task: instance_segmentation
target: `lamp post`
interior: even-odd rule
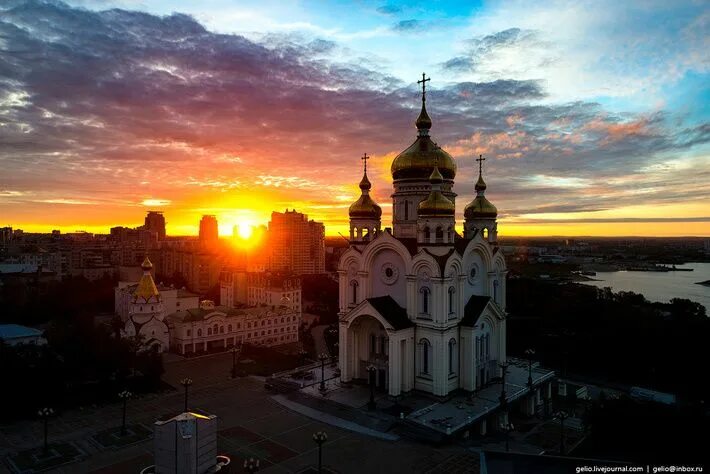
[[[132,395],[132,393],[126,390],[119,392],[118,396],[122,399],[122,417],[121,436],[124,436],[126,433],[126,419],[127,401]]]
[[[530,348],[524,352],[528,359],[528,369],[529,374],[528,379],[528,385],[531,389],[533,384],[532,377],[532,360],[536,353],[534,349]]]
[[[259,459],[251,458],[249,458],[244,460],[244,464],[243,465],[245,472],[250,473],[254,473],[258,471],[259,469],[259,463],[260,465]]]
[[[328,357],[325,353],[321,353],[318,358],[320,360],[321,364],[321,380],[319,389],[321,392],[325,392],[326,390],[324,378],[324,370],[325,362],[328,358]]]
[[[240,353],[241,349],[236,346],[234,346],[229,350],[232,354],[232,361],[233,363],[231,372],[231,376],[232,378],[236,378],[237,374],[237,358]]]
[[[43,419],[44,437],[44,444],[43,448],[45,455],[48,451],[48,418],[54,414],[54,409],[46,407],[38,410],[38,416]]]
[[[376,368],[374,365],[370,365],[367,367],[370,390],[370,399],[368,403],[368,410],[375,410],[376,404],[374,397],[375,380]]]
[[[506,451],[507,453],[509,450],[509,441],[510,433],[515,430],[514,429],[514,425],[512,423],[508,422],[507,424],[501,424],[501,429],[503,429],[504,430],[506,435],[505,439],[505,443]]]
[[[500,404],[502,409],[505,409],[506,403],[506,393],[505,389],[506,379],[506,375],[510,364],[506,363],[499,363],[499,366],[502,370],[502,385],[500,397]]]
[[[318,445],[318,473],[320,474],[322,471],[322,445],[326,442],[328,438],[327,433],[323,431],[320,431],[313,434],[313,438],[314,442]]]
[[[564,411],[557,411],[556,416],[560,421],[560,455],[563,456],[565,455],[564,436],[564,421],[570,416]]]
[[[180,383],[184,388],[184,412],[188,412],[188,392],[189,386],[193,383],[192,379],[186,377],[181,380]]]

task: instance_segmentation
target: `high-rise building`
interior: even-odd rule
[[[164,240],[166,236],[166,222],[162,212],[158,211],[149,211],[145,218],[144,225],[144,229],[151,232],[156,232],[158,240]]]
[[[208,244],[217,243],[218,239],[218,223],[216,217],[213,215],[203,215],[200,222],[199,235],[199,239],[201,243]]]
[[[325,273],[325,229],[323,223],[308,220],[307,216],[294,210],[290,211],[288,209],[283,213],[273,212],[269,223],[268,234],[269,258],[268,269],[274,272],[291,273],[295,275]]]

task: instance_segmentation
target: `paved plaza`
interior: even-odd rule
[[[175,391],[150,395],[130,400],[128,404],[128,420],[137,437],[136,443],[126,445],[116,444],[109,428],[121,426],[121,403],[97,407],[88,407],[66,411],[49,420],[49,442],[74,456],[68,464],[46,472],[71,473],[133,473],[152,463],[153,449],[152,439],[139,438],[144,428],[151,429],[154,421],[163,414],[179,411],[183,408],[183,392],[178,380],[189,376],[195,383],[190,387],[189,406],[218,415],[218,453],[229,455],[239,468],[245,457],[257,457],[261,460],[262,472],[275,473],[297,472],[315,463],[317,458],[317,448],[311,437],[314,432],[326,431],[329,438],[323,449],[324,464],[341,473],[412,472],[429,472],[444,462],[468,466],[466,472],[478,472],[477,457],[461,446],[431,447],[407,440],[388,441],[332,426],[293,411],[272,399],[273,394],[265,390],[263,381],[256,377],[230,379],[231,354],[220,354],[199,359],[179,360],[166,363],[165,381],[176,387]],[[13,472],[8,461],[8,456],[31,456],[42,443],[42,424],[38,421],[26,421],[0,426],[0,473]]]

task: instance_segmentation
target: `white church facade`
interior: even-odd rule
[[[429,134],[432,123],[425,108],[426,94],[424,89],[421,112],[416,122],[418,132],[415,142],[394,159],[391,168],[394,186],[392,227],[382,230],[381,209],[371,198],[365,155],[365,171],[360,186],[363,195],[350,206],[350,245],[339,261],[339,360],[342,382],[367,381],[372,377],[377,387],[395,398],[413,390],[444,397],[457,390],[476,391],[500,374],[500,364],[506,363],[506,264],[497,243],[497,210],[485,197],[486,184],[483,179],[481,156],[475,199],[465,206],[463,236],[455,231],[455,195],[453,187],[457,169],[453,158],[433,142]]]

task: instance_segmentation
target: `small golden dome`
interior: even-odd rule
[[[418,208],[418,212],[419,216],[436,217],[445,217],[454,216],[455,212],[455,204],[447,198],[441,193],[440,186],[443,181],[443,177],[435,163],[434,168],[430,176],[430,181],[432,185],[432,189],[427,199],[419,203]]]
[[[480,218],[497,218],[497,208],[482,195],[477,195],[474,200],[465,207],[464,214],[466,220]]]
[[[349,207],[349,217],[361,218],[380,219],[382,212],[381,208],[374,201],[369,195],[369,191],[371,188],[371,184],[365,172],[359,186],[362,191],[360,198]]]
[[[475,190],[478,191],[485,191],[487,187],[486,183],[483,179],[481,174],[479,174],[479,177],[475,185]]]
[[[432,125],[432,121],[427,112],[423,102],[422,108],[418,117],[415,123],[418,130],[429,130]]]

